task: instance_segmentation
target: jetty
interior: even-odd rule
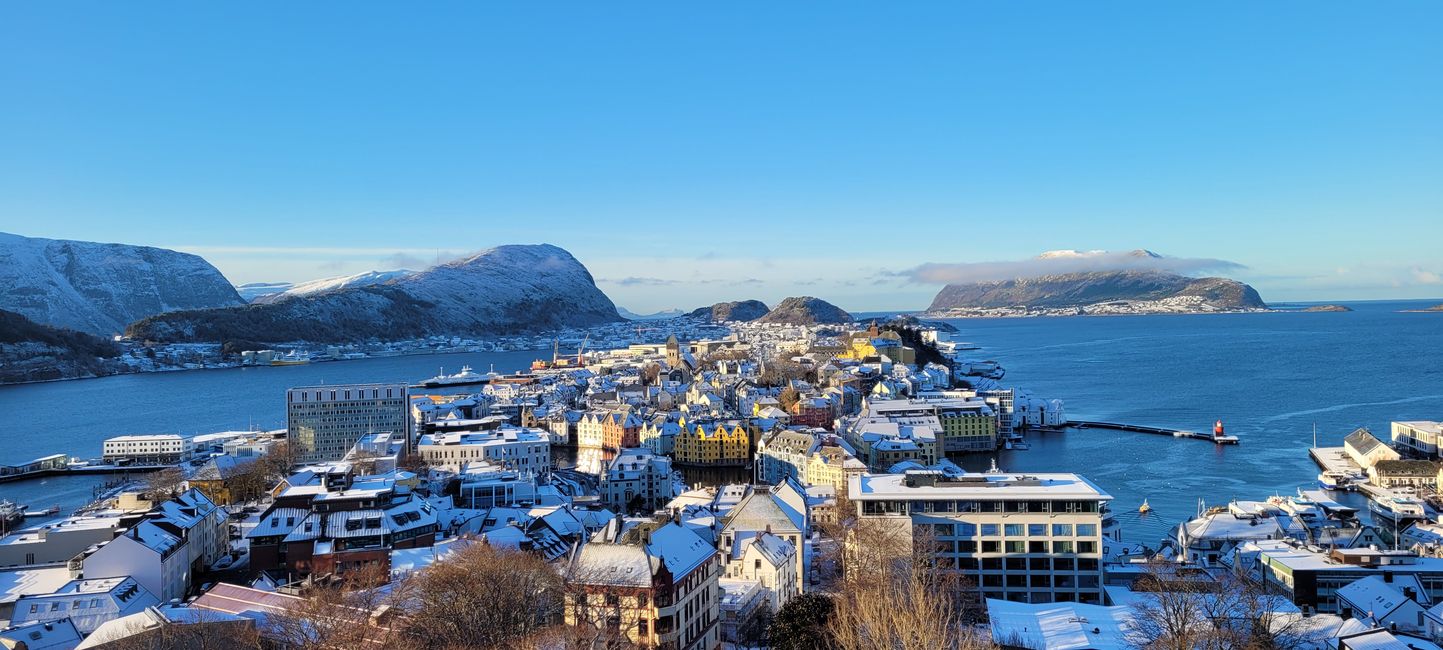
[[[3,472],[0,476],[0,482],[25,481],[35,478],[58,477],[65,477],[69,475],[94,474],[138,474],[146,474],[176,467],[176,465],[63,465],[63,467],[46,467],[26,468],[21,471]]]
[[[1211,434],[1179,429],[1120,423],[1096,421],[1069,420],[1066,427],[1076,429],[1101,429],[1123,431],[1167,436],[1179,438],[1187,438],[1210,441],[1219,444],[1238,444],[1239,440],[1236,436],[1224,436],[1216,437]]]

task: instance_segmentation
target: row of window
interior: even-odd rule
[[[894,515],[937,513],[1092,513],[1100,511],[1100,502],[1093,500],[1076,501],[1070,500],[993,500],[983,501],[961,500],[893,500],[879,501],[869,500],[862,503],[863,514]]]
[[[935,540],[936,552],[944,554],[1000,553],[1017,554],[1092,554],[1098,552],[1097,541],[1051,541],[1037,541],[1009,540],[1005,541],[987,540],[978,541],[974,540]]]

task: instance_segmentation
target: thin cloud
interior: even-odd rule
[[[1432,285],[1443,284],[1443,276],[1436,272],[1420,268],[1415,268],[1410,272],[1413,279],[1417,284]]]
[[[667,286],[680,283],[676,280],[648,277],[630,276],[618,279],[606,278],[599,279],[597,282],[627,287],[634,286]]]
[[[922,284],[950,284],[1009,280],[1059,274],[1101,271],[1129,270],[1166,272],[1187,275],[1209,272],[1224,272],[1245,269],[1244,265],[1232,261],[1210,258],[1184,258],[1163,256],[1143,250],[1121,252],[1105,251],[1051,251],[1027,260],[959,263],[929,263],[894,274]]]

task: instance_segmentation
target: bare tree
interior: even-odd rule
[[[658,383],[658,378],[661,374],[662,368],[660,364],[653,362],[649,362],[641,368],[641,374],[644,384],[649,385],[654,385]]]
[[[185,477],[182,471],[176,467],[169,467],[158,471],[152,472],[146,477],[145,486],[146,495],[154,502],[162,502],[177,495],[183,490],[185,483]]]
[[[268,635],[285,647],[306,649],[353,650],[369,647],[406,648],[406,637],[399,632],[404,622],[396,621],[397,605],[405,602],[407,593],[405,589],[384,590],[379,588],[389,578],[379,564],[348,571],[344,580],[323,578],[307,586],[304,591],[302,600],[292,605],[285,611],[269,617]]]
[[[151,619],[139,620],[126,624],[121,637],[93,646],[111,650],[259,650],[264,647],[253,621],[222,618],[220,614],[203,609],[192,611],[184,621],[156,624]]]
[[[800,401],[801,397],[800,393],[794,387],[788,386],[780,392],[777,398],[778,403],[783,410],[790,412],[791,408]]]
[[[504,647],[531,636],[560,621],[562,598],[560,577],[539,557],[527,553],[495,550],[492,546],[477,543],[463,549],[454,556],[430,566],[410,580],[409,591],[415,612],[407,620],[406,635],[424,647]]]
[[[1287,611],[1286,598],[1271,592],[1265,586],[1230,572],[1210,573],[1202,569],[1186,567],[1161,560],[1152,560],[1132,588],[1144,597],[1132,605],[1127,642],[1136,647],[1148,650],[1227,650],[1236,648],[1286,650],[1310,646],[1320,639],[1304,617]]]
[[[982,618],[979,598],[974,586],[956,571],[937,561],[937,542],[926,528],[914,528],[907,519],[855,519],[839,513],[838,522],[830,527],[845,540],[839,547],[842,576],[836,588],[834,622],[828,628],[835,646],[841,650],[861,650],[879,648],[898,650],[946,649],[959,650],[994,647],[986,635],[976,632],[970,625]]]

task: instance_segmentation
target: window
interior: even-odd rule
[[[1008,553],[1026,553],[1026,542],[1019,540],[1009,540],[1005,542],[1005,551]]]
[[[994,523],[992,524],[982,524],[980,528],[982,536],[995,536],[999,534],[999,525]]]
[[[1047,536],[1047,531],[1048,529],[1047,524],[1028,524],[1028,535],[1035,537],[1043,537]]]
[[[1052,535],[1056,537],[1065,537],[1072,536],[1072,525],[1068,524],[1052,524]]]
[[[1023,524],[1005,524],[1005,535],[1009,537],[1018,537],[1023,536],[1025,530]]]
[[[1030,541],[1028,544],[1028,553],[1047,553],[1047,541]]]
[[[1078,524],[1076,527],[1076,535],[1079,537],[1089,537],[1096,536],[1097,532],[1097,528],[1095,524]]]
[[[1058,541],[1053,543],[1053,552],[1059,554],[1070,554],[1074,552],[1073,542],[1069,541]]]

